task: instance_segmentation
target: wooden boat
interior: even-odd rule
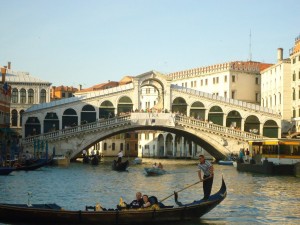
[[[233,165],[233,162],[235,161],[231,160],[219,160],[218,163],[220,165]]]
[[[15,168],[13,167],[0,167],[0,175],[8,175],[12,172],[15,171]]]
[[[154,176],[161,175],[165,174],[166,172],[164,169],[153,167],[149,168],[144,168],[144,169],[146,173],[146,175],[150,176]]]
[[[44,159],[38,159],[27,165],[20,165],[15,167],[15,171],[19,171],[21,170],[28,171],[35,170],[44,166],[51,164],[53,160],[52,156],[51,158],[47,159],[46,158]]]
[[[127,159],[125,162],[121,162],[119,163],[115,160],[114,160],[112,165],[112,169],[118,171],[125,171],[129,165],[129,161]]]
[[[111,209],[107,210],[102,208],[99,209],[103,211],[97,211],[96,207],[92,207],[96,211],[86,211],[86,209],[80,210],[67,210],[55,204],[34,204],[30,205],[24,204],[0,204],[0,222],[13,223],[13,222],[32,223],[63,224],[91,224],[104,225],[127,224],[161,224],[198,219],[202,216],[210,211],[225,199],[227,193],[225,181],[222,179],[222,185],[219,191],[210,197],[207,201],[197,200],[187,204],[181,204],[181,206],[171,206],[152,209],[151,208],[143,209],[133,209],[123,210]]]

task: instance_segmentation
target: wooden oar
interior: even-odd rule
[[[200,181],[197,181],[197,182],[190,185],[176,192],[175,192],[172,194],[166,197],[159,202],[162,202],[171,197],[176,193],[180,192],[197,184],[203,181],[204,180]]]

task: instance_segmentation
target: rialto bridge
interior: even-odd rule
[[[37,105],[30,108],[22,115],[23,138],[22,143],[25,150],[33,151],[36,140],[46,142],[49,149],[55,148],[59,154],[68,154],[73,158],[84,149],[88,148],[101,141],[120,133],[143,130],[158,130],[167,133],[163,136],[164,156],[194,155],[195,145],[201,146],[215,158],[220,159],[229,153],[238,152],[240,148],[247,146],[247,140],[268,137],[280,137],[281,131],[281,116],[266,108],[232,99],[215,96],[199,91],[171,84],[171,78],[154,71],[135,76],[131,83],[113,88],[81,94],[74,97]],[[145,103],[148,93],[144,91],[148,86],[156,90],[152,96],[155,104],[149,109]],[[191,145],[188,152],[180,152],[186,144],[182,139],[188,140],[187,145]]]

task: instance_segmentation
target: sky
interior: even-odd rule
[[[85,88],[98,84],[110,81],[119,81],[125,76],[135,76],[154,70],[165,74],[178,71],[233,61],[258,61],[268,63],[277,63],[277,48],[283,48],[283,58],[289,58],[289,51],[294,45],[295,38],[300,35],[300,0],[211,0],[207,1],[201,0],[8,0],[0,0],[0,23],[1,27],[0,44],[0,65],[5,66],[10,60],[13,71],[29,72],[34,77],[50,82],[55,86],[63,85],[77,87],[81,85]]]

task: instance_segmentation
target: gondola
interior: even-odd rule
[[[187,204],[181,204],[178,206],[171,206],[158,208],[136,209],[123,209],[125,210],[111,209],[106,210],[100,207],[92,207],[94,211],[88,211],[87,207],[82,210],[67,210],[55,204],[0,204],[0,222],[8,222],[6,223],[20,222],[28,224],[32,223],[63,224],[91,224],[104,225],[127,224],[161,224],[198,219],[202,216],[210,211],[225,199],[227,194],[226,185],[222,178],[222,185],[219,191],[210,197],[207,201],[197,200]]]
[[[8,175],[12,172],[15,171],[15,168],[13,167],[0,167],[0,175]]]
[[[48,165],[52,163],[53,158],[52,157],[50,158],[38,159],[27,165],[26,164],[22,165],[19,165],[15,167],[15,170],[18,171],[22,170],[25,171],[29,171],[38,169],[44,166]]]
[[[145,171],[147,176],[153,176],[162,175],[166,173],[166,171],[164,169],[152,167],[153,168],[144,168]]]
[[[116,171],[125,171],[129,165],[129,161],[127,160],[124,162],[119,162],[119,163],[115,160],[114,160],[112,165],[112,169]]]

